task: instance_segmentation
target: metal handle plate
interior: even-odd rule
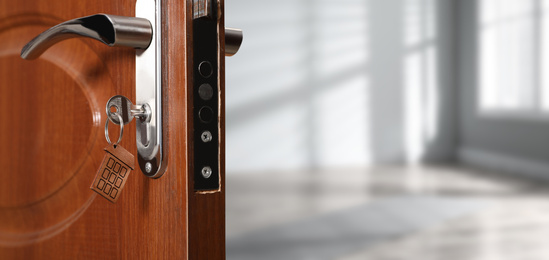
[[[162,39],[161,34],[162,16],[162,0],[137,0],[136,5],[136,16],[147,19],[151,22],[154,33],[152,35],[150,46],[146,49],[136,51],[136,104],[141,105],[148,104],[150,111],[150,120],[136,120],[136,139],[138,154],[138,163],[143,173],[147,176],[153,178],[160,178],[165,172],[167,164],[167,152],[163,136],[163,123],[162,98],[163,94],[162,81]]]

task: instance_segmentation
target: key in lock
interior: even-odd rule
[[[110,98],[107,103],[106,108],[106,112],[108,116],[109,120],[115,124],[120,125],[120,119],[116,114],[120,115],[125,126],[126,125],[131,122],[134,117],[147,122],[150,121],[151,115],[151,110],[148,104],[140,105],[135,105],[126,97],[121,95],[117,95]]]
[[[106,106],[106,112],[110,121],[117,125],[121,124],[120,123],[119,117],[115,115],[117,114],[121,115],[122,121],[126,126],[135,118],[145,123],[150,122],[151,118],[151,110],[148,104],[139,105],[135,105],[126,97],[121,95],[117,95],[110,98]],[[139,130],[141,130],[137,132],[137,137],[143,145],[147,146],[151,137],[150,134],[149,124],[138,124]]]
[[[106,108],[107,119],[105,125],[105,135],[106,139],[109,144],[105,149],[106,153],[102,162],[90,187],[94,191],[113,203],[117,201],[131,172],[135,167],[135,158],[131,153],[119,145],[123,135],[124,126],[132,121],[134,117],[144,121],[150,120],[150,110],[148,105],[136,106],[127,98],[120,95],[112,97],[107,103]],[[120,125],[120,132],[118,140],[114,143],[111,142],[108,133],[108,127],[109,121],[114,123]]]

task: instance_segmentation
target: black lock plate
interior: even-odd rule
[[[218,64],[218,52],[217,13],[214,9],[216,5],[210,5],[212,15],[199,18],[193,19],[193,105],[194,143],[194,189],[197,191],[218,190],[219,188],[219,117],[219,92],[218,79],[219,75]]]

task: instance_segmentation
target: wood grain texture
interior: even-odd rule
[[[0,42],[0,107],[4,112],[0,129],[0,140],[10,145],[0,148],[0,164],[9,163],[10,167],[0,173],[0,178],[9,179],[11,184],[1,184],[0,199],[0,259],[225,259],[224,181],[220,193],[204,195],[193,193],[192,184],[192,167],[189,163],[192,131],[189,108],[192,93],[189,86],[191,72],[189,52],[191,2],[183,0],[164,0],[163,41],[163,68],[165,131],[168,161],[167,172],[159,179],[148,179],[136,169],[129,178],[119,200],[113,204],[93,194],[89,187],[102,160],[106,143],[102,130],[105,122],[104,107],[110,95],[121,94],[135,101],[135,50],[110,47],[88,39],[71,39],[52,47],[37,61],[29,62],[18,59],[16,51],[38,33],[58,23],[78,17],[99,13],[134,16],[135,0],[57,1],[18,1],[0,0],[0,36],[9,36],[12,40]],[[121,145],[135,154],[135,124],[126,125]],[[224,108],[224,55],[220,52],[220,86]],[[224,136],[222,136],[221,155],[222,180],[224,180]],[[63,160],[68,161],[69,168],[59,166]],[[222,134],[224,129],[224,109],[222,113]],[[113,128],[112,137],[118,129]]]

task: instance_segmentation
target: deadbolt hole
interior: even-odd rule
[[[214,114],[213,110],[209,107],[207,106],[203,106],[199,111],[198,115],[201,122],[206,123],[210,123],[214,118]]]

